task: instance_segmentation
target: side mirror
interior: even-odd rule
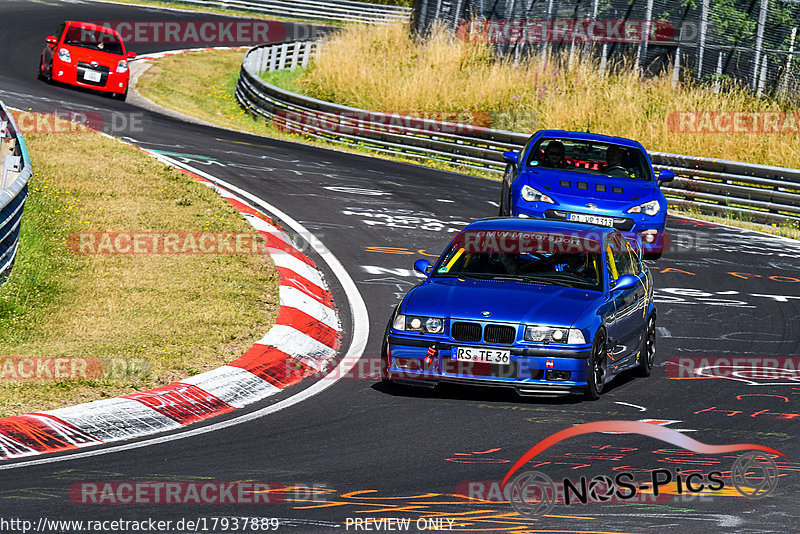
[[[675,177],[675,173],[673,171],[666,169],[662,169],[658,174],[658,180],[659,184],[668,182],[672,181]]]
[[[414,269],[422,274],[429,275],[432,269],[432,266],[429,260],[425,259],[417,259],[414,264]]]
[[[134,52],[130,52],[130,50],[127,54],[127,58],[129,59],[133,59],[138,55]]]
[[[632,288],[636,286],[639,282],[638,278],[634,276],[629,274],[625,274],[620,277],[616,282],[613,288],[613,291],[623,290]]]
[[[57,44],[57,40],[55,36],[47,36],[45,39],[47,44],[51,46],[56,46]]]
[[[514,151],[507,151],[503,153],[503,159],[508,163],[515,165],[519,164],[519,156],[518,152]]]

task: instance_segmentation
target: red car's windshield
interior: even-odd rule
[[[67,29],[63,44],[96,50],[117,55],[123,55],[123,50],[122,43],[118,37],[112,33],[84,28],[78,27],[71,27]]]

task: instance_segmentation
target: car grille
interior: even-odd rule
[[[78,62],[77,75],[77,80],[82,83],[90,85],[105,86],[108,80],[110,70],[109,67],[102,66],[92,67],[89,63],[83,62]],[[101,73],[101,78],[99,82],[93,82],[84,78],[84,74],[86,70],[93,70]]]
[[[451,333],[452,338],[457,341],[472,342],[479,342],[481,339],[481,325],[477,323],[465,322],[456,322],[452,324]]]
[[[489,324],[485,327],[484,334],[484,339],[486,343],[507,344],[511,344],[515,341],[516,335],[516,328],[509,326]]]

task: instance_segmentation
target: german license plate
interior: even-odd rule
[[[574,222],[578,222],[591,224],[610,227],[613,227],[614,222],[613,218],[582,214],[573,213],[568,215],[568,220]]]
[[[84,71],[84,79],[88,81],[97,82],[101,81],[101,73],[97,71],[87,69],[87,70]]]
[[[511,365],[510,350],[472,347],[453,347],[456,361],[463,361],[487,363],[498,365]]]

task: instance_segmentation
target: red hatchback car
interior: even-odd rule
[[[127,94],[129,79],[128,59],[134,58],[137,54],[127,51],[118,32],[110,28],[85,22],[67,21],[60,26],[55,36],[46,37],[46,45],[41,56],[39,68],[39,77],[49,81],[55,81],[108,93],[117,98],[124,100]]]

